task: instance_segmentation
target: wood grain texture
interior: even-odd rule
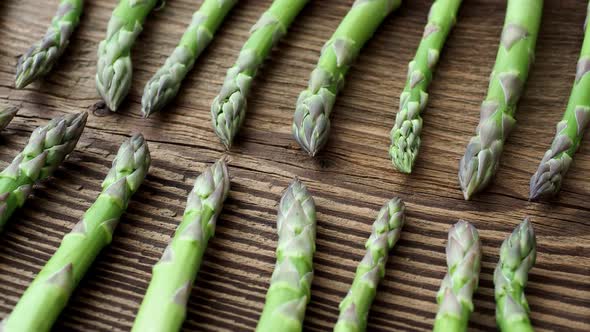
[[[276,209],[281,193],[295,175],[308,185],[318,204],[316,272],[305,323],[307,331],[329,331],[337,319],[337,305],[347,292],[380,204],[398,194],[408,206],[408,220],[397,247],[393,250],[368,323],[371,331],[430,331],[436,311],[435,295],[445,271],[444,247],[448,228],[460,217],[473,222],[480,231],[484,252],[481,280],[470,325],[472,331],[493,331],[495,327],[492,275],[502,239],[527,215],[532,217],[538,237],[538,259],[527,289],[534,324],[538,331],[590,331],[590,182],[590,139],[585,139],[558,198],[552,202],[528,203],[528,181],[549,145],[568,98],[583,32],[585,2],[576,0],[546,1],[536,60],[517,114],[518,124],[507,144],[496,182],[487,191],[468,203],[462,198],[457,179],[458,161],[479,120],[479,105],[484,96],[499,40],[506,1],[488,0],[465,0],[430,89],[430,104],[425,114],[422,149],[411,177],[395,172],[388,158],[389,131],[393,123],[407,68],[420,39],[430,1],[410,0],[388,18],[353,67],[334,110],[330,143],[315,160],[308,158],[291,137],[291,120],[297,95],[304,88],[325,40],[329,37],[353,0],[312,0],[262,69],[252,89],[247,119],[234,149],[228,153],[233,186],[190,299],[185,329],[203,331],[253,331],[260,313],[274,263]],[[147,120],[140,118],[140,102],[143,86],[173,49],[200,0],[170,0],[164,9],[152,13],[133,51],[134,81],[130,94],[119,113],[103,117],[92,115],[76,151],[53,178],[34,190],[35,195],[0,234],[0,317],[5,317],[66,234],[94,200],[119,144],[132,132],[141,131],[150,142],[153,159],[151,171],[116,231],[113,244],[100,255],[58,322],[56,331],[128,331],[150,278],[151,267],[159,258],[179,221],[194,178],[207,166],[226,153],[210,127],[209,107],[251,26],[272,0],[242,1],[229,16],[218,35],[183,84],[180,95],[166,111]],[[89,0],[81,24],[63,58],[46,80],[19,91],[12,88],[17,56],[44,33],[58,1],[5,0],[0,3],[0,100],[21,107],[18,116],[0,136],[0,167],[4,167],[25,144],[32,130],[56,115],[90,109],[98,100],[94,80],[97,46],[116,1]]]

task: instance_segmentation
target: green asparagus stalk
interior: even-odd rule
[[[256,24],[250,30],[251,35],[242,48],[238,56],[237,62],[228,71],[219,95],[213,101],[211,107],[211,114],[213,127],[223,144],[229,149],[245,118],[248,97],[252,81],[263,62],[269,55],[272,49],[286,33],[288,28],[309,0],[274,0],[270,8],[261,16]]]
[[[172,241],[164,251],[162,258],[153,268],[153,276],[135,321],[132,331],[179,331],[186,315],[186,304],[209,240],[214,234],[217,219],[221,211],[223,203],[229,192],[230,183],[227,168],[224,161],[220,160],[202,174],[196,180],[195,185],[189,196],[182,223],[179,225]]]
[[[344,84],[345,76],[353,62],[366,42],[370,39],[381,23],[387,16],[401,4],[401,0],[356,0],[352,7],[330,39],[323,47],[317,66],[311,74],[307,89],[300,94],[296,104],[292,128],[293,134],[298,143],[309,155],[314,156],[327,143],[330,127],[330,115],[338,93]]]
[[[378,284],[385,274],[385,267],[389,252],[395,245],[399,238],[404,222],[405,205],[398,197],[386,202],[382,207],[376,220],[373,225],[371,234],[365,245],[367,252],[363,259],[358,265],[353,283],[350,290],[339,306],[340,314],[334,329],[337,332],[360,332],[366,330],[367,318],[371,305],[375,297]]]
[[[482,251],[478,232],[476,228],[467,222],[461,220],[453,226],[449,232],[446,250],[448,271],[443,280],[439,291],[437,295],[437,301],[439,304],[439,310],[436,317],[433,332],[456,332],[467,331],[467,327],[470,315],[474,309],[472,297],[478,286]]]
[[[17,89],[21,89],[39,78],[48,74],[69,43],[69,39],[79,22],[83,7],[84,0],[61,0],[60,4],[50,26],[47,31],[44,37],[29,49],[25,54],[20,57],[17,64],[15,85]]]
[[[99,44],[96,80],[97,89],[108,108],[112,111],[116,111],[122,101],[129,91],[132,79],[132,65],[130,55],[131,48],[142,29],[142,26],[147,16],[159,0],[120,0],[119,4],[114,10],[108,25],[106,39]]]
[[[514,117],[518,101],[522,93],[534,56],[535,46],[542,15],[543,0],[508,0],[505,22],[494,68],[491,76],[487,96],[481,107],[479,124],[476,130],[476,136],[472,137],[460,162],[459,178],[465,199],[469,200],[474,194],[484,189],[490,182],[497,170],[505,141],[516,122]]]
[[[19,110],[15,107],[9,106],[3,106],[1,110],[0,111],[0,130],[1,130],[5,129],[15,116],[18,111]]]
[[[277,228],[279,238],[276,252],[277,261],[266,297],[266,301],[256,331],[261,332],[297,332],[302,330],[302,322],[305,314],[306,306],[309,301],[313,276],[313,256],[315,252],[316,218],[316,213],[314,200],[305,186],[296,178],[283,195],[278,210]]]
[[[16,209],[22,207],[32,190],[34,184],[50,176],[74,149],[86,124],[87,116],[86,112],[59,117],[50,121],[46,126],[35,129],[23,151],[16,156],[8,167],[0,173],[0,228],[1,230]]]
[[[130,199],[142,182],[147,172],[150,162],[149,150],[146,143],[141,135],[135,135],[122,144],[114,161],[111,169],[102,184],[103,190],[95,202],[87,211],[80,222],[64,237],[60,246],[25,292],[10,315],[3,322],[3,332],[22,331],[33,331],[38,332],[49,331],[62,310],[66,305],[72,293],[101,250],[111,242],[114,230]]]
[[[590,120],[590,75],[586,75],[590,70],[590,26],[585,25],[585,36],[577,66],[576,76],[567,107],[562,119],[557,125],[556,135],[550,148],[545,154],[536,172],[532,177],[530,183],[530,199],[535,200],[545,196],[552,196],[559,192],[563,179],[571,164],[575,153],[579,147],[586,128]],[[590,17],[590,4],[589,2],[587,16]]]
[[[228,13],[238,1],[236,0],[205,0],[198,11],[194,13],[191,23],[185,32],[179,44],[165,63],[150,80],[146,85],[142,99],[142,112],[146,118],[153,113],[158,112],[176,96],[180,87],[182,81],[193,66],[195,61],[209,44],[213,38],[216,32]]]
[[[432,80],[434,71],[447,37],[455,23],[458,10],[461,4],[461,0],[436,0],[431,7],[428,17],[428,22],[424,30],[423,36],[415,56],[408,66],[408,76],[405,88],[400,97],[399,111],[396,117],[395,124],[391,131],[391,143],[389,151],[394,167],[401,172],[410,174],[419,151],[421,142],[420,134],[423,126],[423,120],[420,114],[426,108],[428,99],[427,89]]]
[[[535,263],[536,257],[536,240],[532,224],[526,218],[502,244],[500,251],[500,258],[495,270],[493,279],[495,287],[496,311],[496,316],[497,324],[502,332],[530,332],[534,331],[528,315],[530,311],[524,292],[528,279],[528,273]]]

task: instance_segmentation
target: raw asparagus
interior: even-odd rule
[[[404,218],[405,204],[398,198],[394,198],[386,203],[382,207],[376,220],[373,225],[371,234],[365,245],[367,251],[363,259],[359,264],[357,268],[355,278],[350,290],[339,306],[340,314],[333,331],[340,332],[366,331],[367,317],[372,303],[375,297],[378,284],[385,274],[385,267],[388,257],[388,253],[395,245],[400,236],[400,233],[404,224]]]
[[[478,285],[482,252],[480,239],[477,229],[469,223],[461,220],[453,226],[449,232],[446,250],[448,271],[443,280],[439,291],[437,295],[437,301],[439,304],[439,310],[436,317],[434,327],[434,332],[443,332],[452,331],[456,332],[467,331],[467,327],[470,315],[474,309],[472,298],[474,293]]]
[[[487,97],[481,106],[480,121],[476,131],[476,136],[472,137],[460,162],[459,169],[459,178],[465,199],[469,200],[473,194],[482,190],[488,185],[497,170],[505,141],[516,122],[514,117],[517,104],[528,76],[529,70],[534,58],[535,46],[541,20],[543,0],[509,0],[506,13],[506,17],[494,69],[491,75]]]
[[[292,128],[293,134],[298,143],[309,155],[313,156],[327,143],[330,127],[330,114],[334,105],[336,97],[343,85],[345,76],[354,60],[366,42],[370,39],[381,23],[389,14],[401,4],[401,0],[356,0],[352,7],[330,39],[323,47],[317,66],[311,74],[307,89],[300,94],[296,104]]]
[[[110,243],[119,219],[125,210],[130,199],[142,182],[147,172],[150,162],[150,156],[147,144],[141,135],[135,135],[122,144],[113,162],[113,166],[102,184],[103,190],[95,202],[87,211],[80,222],[64,237],[60,246],[25,292],[10,315],[3,322],[3,332],[22,331],[33,331],[38,332],[49,331],[62,310],[66,305],[73,291],[103,247]]]
[[[145,117],[159,111],[175,97],[178,92],[182,81],[193,66],[195,61],[209,44],[213,38],[215,33],[225,18],[227,14],[237,2],[237,0],[205,0],[198,11],[193,14],[192,22],[185,32],[179,44],[165,63],[148,82],[145,87],[142,99],[142,112]]]
[[[256,330],[260,332],[297,332],[302,330],[302,322],[305,314],[306,306],[310,298],[310,290],[313,277],[313,256],[315,252],[316,218],[316,213],[314,200],[305,187],[299,180],[295,179],[283,195],[278,209],[277,228],[279,238],[276,252],[277,261],[266,297],[266,302]]]
[[[34,184],[50,176],[74,149],[86,124],[87,116],[86,112],[61,116],[50,121],[46,126],[35,128],[24,150],[15,157],[9,166],[0,173],[0,230],[4,226],[16,209],[22,207],[32,190]]]
[[[186,305],[209,240],[213,235],[215,231],[216,222],[229,191],[230,183],[227,168],[224,161],[220,160],[197,178],[193,189],[189,195],[187,204],[182,223],[178,227],[173,239],[164,252],[161,259],[153,268],[153,276],[133,326],[133,331],[179,331],[186,315]]]
[[[576,76],[567,107],[562,120],[557,124],[556,135],[550,148],[545,154],[536,172],[532,177],[530,183],[530,199],[534,200],[543,197],[557,194],[560,190],[563,179],[571,164],[574,154],[578,149],[584,133],[590,119],[590,75],[586,75],[590,70],[590,26],[585,25],[585,36],[577,66]],[[587,17],[590,17],[590,4],[589,2]]]
[[[23,55],[19,59],[17,64],[16,73],[15,85],[17,89],[21,89],[39,78],[48,74],[69,43],[69,39],[79,22],[83,7],[84,0],[61,0],[60,4],[50,26],[47,31],[44,37],[34,45]]]
[[[410,174],[419,151],[421,143],[420,135],[423,127],[423,120],[420,114],[426,108],[428,99],[427,89],[432,80],[434,71],[444,44],[449,33],[455,23],[458,10],[461,4],[461,0],[438,0],[433,3],[428,16],[428,22],[424,30],[423,36],[415,56],[408,66],[408,74],[406,85],[400,97],[399,111],[396,117],[395,124],[391,131],[391,143],[389,151],[394,167],[401,172]]]
[[[500,258],[493,277],[495,289],[496,309],[496,316],[497,324],[501,331],[506,332],[532,332],[533,328],[528,315],[530,311],[524,292],[528,279],[528,273],[535,263],[536,257],[536,240],[533,228],[528,219],[525,219],[502,244],[500,251]]]
[[[99,44],[96,80],[97,89],[108,108],[112,111],[116,111],[122,101],[129,91],[132,79],[132,65],[130,55],[131,48],[142,29],[142,26],[147,16],[159,0],[121,0],[113,12],[108,25],[106,38]]]
[[[273,48],[286,33],[288,28],[298,14],[309,0],[274,0],[270,8],[261,16],[256,24],[250,30],[251,35],[242,48],[238,56],[237,62],[228,71],[219,95],[215,97],[211,106],[211,115],[214,130],[222,142],[227,148],[231,147],[232,143],[244,120],[247,106],[247,99],[252,81],[263,62],[268,56]]]
[[[2,108],[0,111],[0,130],[1,130],[5,129],[12,120],[18,111],[18,108],[10,106],[2,106]]]

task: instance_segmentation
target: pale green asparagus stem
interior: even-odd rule
[[[142,29],[142,26],[147,16],[159,0],[121,0],[113,12],[108,25],[106,38],[99,44],[96,80],[97,89],[108,108],[112,111],[116,111],[122,101],[128,93],[132,80],[132,65],[130,55],[131,48]]]
[[[178,227],[173,239],[165,250],[159,262],[154,265],[152,278],[135,321],[132,331],[179,331],[186,316],[186,305],[209,240],[214,234],[217,219],[221,211],[223,203],[229,192],[230,183],[227,167],[224,161],[220,160],[208,169],[197,178],[193,189],[189,195],[182,223]]]
[[[210,43],[219,27],[228,13],[238,1],[236,0],[205,0],[198,11],[194,13],[191,23],[185,32],[179,44],[165,63],[150,80],[146,85],[144,91],[142,98],[142,112],[145,117],[149,116],[153,113],[158,112],[176,96],[180,87],[182,81],[193,66],[195,61]]]
[[[276,252],[277,260],[266,297],[265,304],[256,331],[261,332],[298,332],[302,330],[302,322],[305,314],[306,306],[309,301],[311,284],[313,277],[313,256],[315,252],[316,218],[316,213],[314,200],[302,183],[296,179],[285,192],[281,200],[278,211],[277,228],[279,238]]]
[[[534,332],[528,315],[530,311],[524,292],[528,279],[528,273],[535,263],[536,257],[536,240],[532,224],[526,218],[502,244],[500,251],[500,258],[497,266],[494,272],[494,278],[496,306],[496,314],[497,324],[502,332]]]
[[[33,132],[25,149],[15,157],[9,166],[0,173],[0,230],[4,226],[16,209],[22,207],[32,190],[34,184],[50,176],[74,149],[86,124],[87,116],[86,112],[59,117],[50,121],[46,126],[36,128]]]
[[[509,0],[507,8],[505,21],[494,69],[491,75],[487,97],[481,106],[480,121],[476,131],[476,136],[472,137],[460,162],[459,169],[459,179],[464,196],[468,200],[476,193],[484,189],[490,182],[497,170],[505,141],[516,122],[514,117],[518,101],[522,93],[531,66],[534,58],[535,47],[542,15],[543,0]]]
[[[237,62],[228,71],[219,95],[213,101],[211,107],[211,113],[213,128],[222,142],[227,148],[231,147],[232,143],[242,124],[246,114],[247,99],[252,81],[263,62],[269,55],[272,49],[285,34],[293,21],[309,0],[274,0],[270,8],[261,16],[256,24],[250,30],[251,35],[242,48],[238,56]]]
[[[54,65],[62,54],[67,46],[71,35],[78,24],[83,10],[83,0],[61,0],[60,4],[50,26],[42,39],[34,45],[23,55],[19,59],[17,64],[15,85],[17,89],[22,89],[32,82],[49,73]]]
[[[420,114],[426,108],[428,99],[427,89],[432,80],[435,68],[447,37],[455,23],[458,10],[461,4],[461,0],[436,0],[431,7],[428,17],[428,22],[424,30],[423,36],[415,56],[409,64],[406,86],[400,96],[399,111],[396,117],[395,124],[391,131],[391,143],[389,151],[394,167],[402,173],[411,173],[412,169],[420,148],[421,142],[420,136],[423,125],[423,120]]]
[[[467,331],[469,316],[474,311],[473,299],[473,295],[478,286],[482,251],[478,232],[476,228],[467,222],[461,220],[450,229],[448,236],[448,240],[446,248],[448,270],[441,284],[440,290],[437,295],[437,301],[439,305],[439,310],[436,316],[433,332],[460,332]]]
[[[1,110],[0,111],[0,130],[1,130],[5,129],[12,120],[17,113],[18,112],[18,108],[11,106],[0,106]]]
[[[95,202],[87,211],[80,222],[64,237],[60,246],[25,292],[10,315],[3,322],[3,332],[20,332],[24,331],[39,332],[49,331],[62,310],[66,305],[72,293],[101,250],[110,243],[119,219],[126,209],[129,201],[144,179],[149,167],[150,161],[149,151],[146,143],[141,135],[135,135],[121,146],[111,168],[102,185],[103,190]]]
[[[590,75],[586,75],[590,70],[590,26],[586,24],[584,40],[577,66],[576,76],[567,107],[562,120],[557,124],[556,135],[550,148],[545,154],[536,172],[530,180],[530,199],[534,200],[543,197],[557,194],[560,190],[563,179],[571,164],[575,153],[578,149],[590,119]],[[590,2],[587,11],[587,17],[590,17]]]
[[[398,240],[404,223],[405,215],[405,205],[398,197],[385,203],[372,227],[372,232],[365,245],[367,252],[363,259],[358,265],[353,283],[347,295],[339,305],[340,315],[334,328],[334,332],[360,332],[366,330],[368,313],[376,294],[378,284],[385,274],[385,267],[390,250],[394,247]]]
[[[296,104],[292,128],[293,134],[300,146],[313,157],[327,143],[330,127],[330,115],[338,93],[344,84],[344,78],[350,67],[364,45],[372,36],[384,19],[401,4],[401,0],[356,0],[352,7],[330,39],[323,47],[320,58],[316,67],[311,74],[307,89],[300,94]]]

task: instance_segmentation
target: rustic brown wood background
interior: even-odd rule
[[[456,178],[458,161],[478,121],[478,106],[484,97],[503,22],[505,1],[466,0],[430,88],[430,105],[424,118],[423,149],[411,177],[394,172],[387,155],[389,136],[408,64],[419,42],[430,1],[408,1],[386,21],[352,68],[333,114],[332,137],[324,152],[314,160],[307,157],[292,139],[290,127],[295,100],[305,85],[323,44],[354,1],[318,0],[310,2],[259,74],[251,96],[247,120],[235,148],[227,154],[210,127],[209,106],[253,24],[272,0],[242,1],[230,15],[218,35],[188,77],[177,100],[164,113],[147,120],[140,118],[140,100],[144,84],[171,52],[201,0],[172,0],[149,18],[133,52],[134,80],[131,92],[119,113],[103,117],[92,115],[76,151],[51,180],[35,189],[35,196],[16,214],[0,237],[0,318],[8,314],[27,286],[96,196],[118,145],[132,132],[141,131],[148,138],[153,157],[151,172],[130,205],[111,246],[101,253],[59,320],[55,330],[129,330],[149,280],[151,267],[159,258],[180,219],[192,181],[207,166],[226,153],[231,161],[232,189],[190,299],[186,329],[204,331],[249,331],[256,325],[275,260],[275,210],[282,191],[296,175],[308,185],[316,200],[318,213],[316,272],[305,324],[309,331],[328,331],[336,320],[338,303],[346,293],[377,210],[383,202],[397,194],[407,202],[408,222],[387,266],[387,272],[370,315],[370,331],[429,331],[436,311],[435,295],[446,269],[444,251],[447,229],[461,217],[474,223],[480,231],[484,247],[481,281],[470,326],[475,332],[495,329],[492,273],[502,239],[527,215],[532,217],[538,237],[538,259],[526,291],[537,331],[589,331],[590,323],[590,180],[584,171],[590,168],[590,139],[585,140],[558,198],[550,203],[528,203],[528,181],[551,140],[567,100],[582,39],[586,2],[578,0],[547,0],[537,51],[537,59],[517,116],[519,123],[507,144],[495,185],[469,203],[463,200]],[[0,136],[0,167],[4,167],[25,144],[32,130],[57,115],[88,110],[98,101],[94,80],[97,44],[105,35],[106,25],[116,1],[88,0],[83,20],[60,64],[46,80],[20,91],[12,88],[17,56],[44,33],[58,0],[5,0],[0,3],[0,96],[3,101],[20,107],[19,115]]]

